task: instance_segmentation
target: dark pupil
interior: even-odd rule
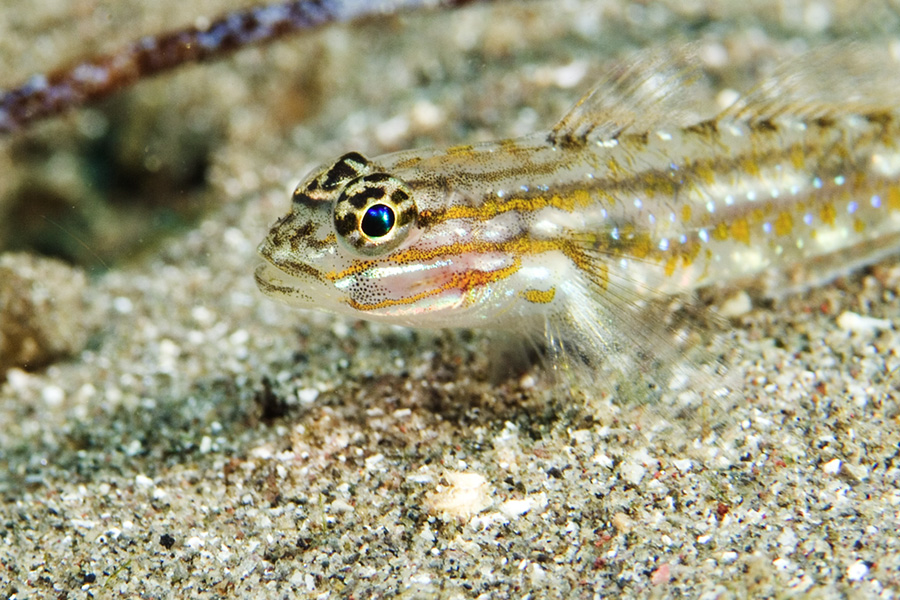
[[[361,222],[361,229],[364,234],[370,238],[379,238],[388,234],[394,226],[395,220],[394,211],[388,206],[381,204],[377,204],[368,208]]]

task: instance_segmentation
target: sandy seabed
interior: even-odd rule
[[[660,428],[654,412],[619,406],[614,385],[567,390],[537,365],[500,377],[490,363],[495,339],[465,332],[419,332],[294,311],[262,297],[252,279],[257,246],[271,222],[288,209],[290,189],[308,169],[352,149],[372,156],[392,150],[511,137],[549,127],[611,61],[641,47],[702,39],[714,89],[705,100],[711,107],[722,90],[747,89],[760,68],[807,46],[842,38],[898,36],[900,19],[879,3],[715,2],[563,1],[508,3],[335,26],[141,84],[113,100],[0,141],[0,215],[27,185],[101,203],[73,207],[103,231],[139,240],[125,260],[71,267],[10,253],[0,261],[0,330],[20,343],[4,346],[0,409],[0,597],[275,598],[748,597],[893,598],[900,594],[900,429],[897,393],[900,264],[894,259],[808,292],[768,302],[751,295],[752,309],[724,324],[714,319],[706,340],[742,393],[726,402],[698,389],[697,412],[676,411],[672,429]],[[0,52],[7,86],[87,52],[105,51],[150,32],[240,5],[213,0],[190,7],[168,0],[157,3],[42,3],[26,13],[13,1],[0,5]],[[121,217],[85,191],[83,149],[111,132],[149,170],[173,169],[202,157],[205,179],[194,193],[206,209],[191,226],[162,234],[137,233],[134,213]],[[112,205],[155,203],[154,190],[131,193],[127,185],[115,187]],[[48,364],[28,371],[13,364],[38,357]],[[113,243],[100,234],[87,244],[98,251]]]

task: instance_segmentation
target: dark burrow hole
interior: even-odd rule
[[[139,253],[151,250],[169,236],[193,226],[212,203],[206,183],[212,152],[221,134],[210,126],[204,129],[186,127],[174,133],[160,124],[163,116],[143,115],[144,125],[127,124],[128,109],[113,110],[103,134],[91,136],[75,133],[60,141],[60,125],[28,134],[13,142],[12,157],[18,173],[9,196],[0,200],[0,251],[26,251],[57,258],[96,272],[127,261]]]

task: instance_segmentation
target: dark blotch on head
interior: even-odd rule
[[[364,182],[369,183],[380,183],[392,178],[390,174],[384,173],[376,173],[365,176],[363,179]]]
[[[323,189],[330,190],[335,188],[341,182],[357,176],[358,172],[356,168],[348,162],[349,155],[345,155],[328,171],[322,184]]]
[[[391,196],[391,200],[398,205],[404,202],[409,199],[409,195],[405,191],[398,189],[393,192]]]
[[[314,202],[312,198],[307,194],[298,191],[294,193],[293,198],[293,203],[298,204],[309,205]]]
[[[314,226],[312,221],[308,221],[295,229],[295,236],[298,238],[304,238],[311,235],[314,230]]]
[[[348,213],[343,216],[335,220],[335,229],[338,234],[345,237],[350,236],[357,228],[357,216],[353,213]]]
[[[385,190],[380,187],[374,187],[370,188],[366,188],[359,192],[347,198],[347,200],[354,208],[361,209],[367,204],[370,199],[375,200],[383,198],[385,194]]]
[[[367,165],[368,161],[365,157],[360,154],[356,152],[350,152],[343,155],[340,160],[343,161],[353,161],[358,163],[362,165]]]

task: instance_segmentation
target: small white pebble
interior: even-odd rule
[[[202,325],[211,325],[215,319],[213,314],[210,310],[203,306],[196,306],[191,309],[191,314],[192,318]]]
[[[427,523],[426,523],[423,528],[418,534],[421,539],[428,543],[433,544],[436,540],[434,533],[431,529]]]
[[[28,383],[35,377],[18,368],[11,368],[6,373],[7,382],[9,385],[12,391],[20,393],[24,392],[28,385]]]
[[[726,88],[719,92],[716,98],[716,103],[721,110],[727,108],[736,102],[742,95],[734,89]]]
[[[346,322],[342,320],[337,320],[339,321],[335,321],[331,328],[332,332],[337,338],[342,339],[346,338],[350,334],[350,329]]]
[[[113,309],[117,312],[121,314],[130,314],[133,310],[133,305],[132,301],[128,297],[120,296],[113,299]]]
[[[250,340],[250,334],[246,330],[240,329],[232,333],[229,337],[229,342],[236,346],[240,346],[244,345]]]
[[[375,468],[379,465],[384,461],[384,455],[379,453],[365,459],[365,467],[367,470],[371,470]]]
[[[197,550],[202,547],[203,547],[204,543],[202,539],[197,536],[192,536],[186,540],[185,545],[189,548],[193,550]]]
[[[515,519],[525,514],[534,508],[535,503],[532,499],[527,498],[523,499],[510,500],[505,502],[499,506],[499,511],[505,516],[510,519]]]
[[[347,513],[352,512],[355,510],[353,506],[346,501],[342,499],[338,498],[331,503],[331,511],[335,513]]]
[[[840,329],[861,335],[866,335],[870,336],[878,331],[892,329],[891,321],[887,319],[879,319],[860,315],[850,311],[845,311],[838,316],[836,323]]]
[[[303,570],[297,569],[292,573],[288,581],[291,585],[298,588],[304,585],[305,578],[305,574]]]
[[[783,571],[789,569],[792,564],[790,560],[784,557],[780,557],[772,561],[773,566],[777,569]]]
[[[731,296],[723,302],[719,308],[719,314],[726,318],[735,318],[744,315],[752,310],[752,302],[750,297],[745,291],[741,290]]]
[[[859,581],[865,577],[869,569],[865,563],[861,561],[856,561],[847,568],[847,578],[851,581]]]
[[[614,461],[607,455],[602,453],[598,453],[591,458],[592,462],[602,467],[606,468],[610,468],[614,465]]]
[[[304,388],[297,391],[297,396],[300,403],[305,405],[309,405],[315,402],[318,397],[320,393],[318,389],[312,388]]]
[[[555,85],[561,88],[566,89],[572,88],[580,84],[588,72],[588,61],[580,60],[575,60],[567,65],[559,67],[554,70],[554,81]]]
[[[140,488],[148,489],[154,486],[154,483],[152,479],[142,474],[135,475],[135,485]]]
[[[273,454],[272,449],[265,445],[260,445],[250,450],[250,457],[266,460],[272,459]]]
[[[413,105],[411,113],[411,117],[413,122],[418,128],[427,130],[435,128],[443,123],[445,119],[444,111],[438,106],[426,100],[420,100]]]
[[[737,552],[733,551],[727,551],[722,553],[722,562],[729,564],[735,562],[739,556]]]
[[[65,397],[64,391],[59,387],[55,385],[49,385],[44,387],[41,395],[43,400],[48,406],[53,407],[59,406],[63,401]]]
[[[711,539],[711,535],[705,534],[697,537],[697,542],[700,544],[704,544],[708,543]]]
[[[622,478],[626,481],[633,485],[637,485],[643,478],[646,473],[647,469],[643,466],[635,462],[629,461],[621,464],[619,471]]]
[[[684,473],[690,471],[692,468],[692,461],[689,459],[677,459],[673,461],[674,466],[681,472]]]
[[[822,465],[822,468],[825,473],[831,475],[836,475],[840,472],[842,464],[841,460],[836,458]]]
[[[383,122],[376,126],[374,131],[375,137],[380,144],[384,146],[392,146],[397,144],[402,141],[409,131],[410,127],[410,123],[406,116],[399,115],[395,117]]]
[[[203,436],[200,443],[199,448],[199,453],[205,454],[209,452],[212,448],[212,440],[210,436]]]
[[[534,388],[537,382],[532,374],[524,374],[520,379],[519,384],[522,389],[525,390]]]
[[[138,456],[143,450],[142,441],[135,439],[130,442],[125,448],[124,451],[127,456],[132,457]]]
[[[490,506],[493,502],[490,496],[490,488],[485,477],[477,473],[467,472],[452,472],[445,475],[449,486],[439,486],[437,490],[426,495],[425,502],[431,512],[439,514],[446,514],[452,517],[468,517],[474,515]]]

